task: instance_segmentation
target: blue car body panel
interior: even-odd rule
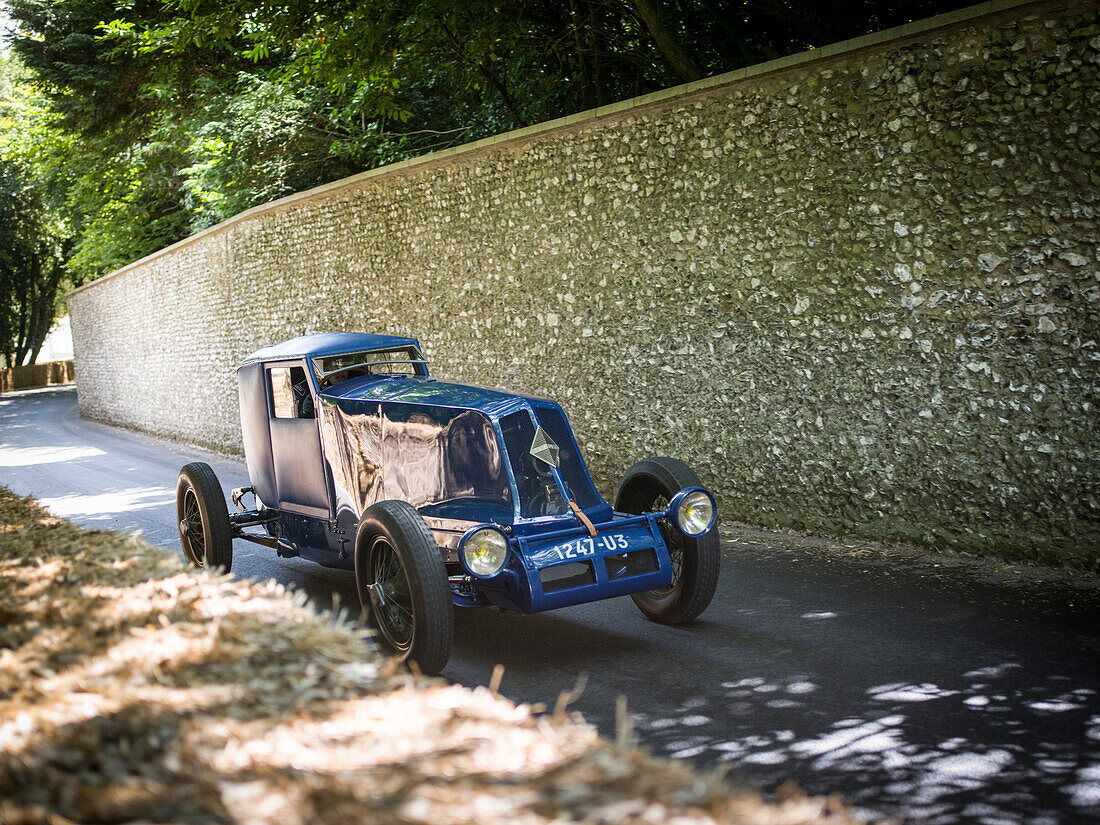
[[[372,351],[407,350],[419,359],[419,342],[412,338],[351,333],[331,333],[294,339],[253,353],[238,368],[242,430],[249,473],[261,509],[272,514],[267,530],[277,537],[281,555],[303,555],[325,565],[352,568],[355,530],[362,512],[380,500],[406,500],[426,519],[451,574],[456,605],[494,604],[523,612],[532,612],[667,586],[672,577],[670,555],[656,515],[634,516],[617,515],[597,492],[562,408],[554,401],[433,379],[421,361],[411,375],[366,374],[321,389],[320,358]],[[486,580],[464,575],[458,551],[462,534],[480,524],[497,524],[509,537],[510,558],[498,575]],[[553,447],[556,464],[535,458],[535,435]],[[595,527],[595,537],[572,511],[574,504]],[[293,405],[287,388],[294,383]]]
[[[452,408],[470,409],[493,415],[500,415],[521,405],[526,399],[511,393],[469,385],[458,384],[427,377],[411,376],[364,376],[341,383],[322,393],[325,398],[349,409],[354,402],[380,402],[414,404]]]

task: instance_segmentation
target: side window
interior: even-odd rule
[[[298,365],[294,367],[275,367],[268,370],[273,406],[272,413],[275,418],[315,418],[314,407],[304,369]]]

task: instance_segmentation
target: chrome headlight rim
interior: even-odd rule
[[[489,579],[499,575],[506,565],[511,548],[509,538],[499,526],[491,524],[483,524],[470,529],[464,533],[460,541],[458,555],[464,569],[471,575],[480,579]],[[501,548],[499,564],[494,569],[488,568],[483,568],[471,563],[467,556],[467,550],[470,546],[471,541],[477,539],[478,534],[486,533],[486,539],[491,534],[498,536]]]
[[[667,517],[679,533],[690,539],[697,539],[705,535],[715,527],[717,516],[717,505],[714,496],[704,488],[698,487],[691,487],[680,490],[671,500],[667,511]],[[710,517],[705,527],[697,532],[689,532],[682,522],[682,517],[686,508],[699,501],[700,496],[705,497],[710,506]]]

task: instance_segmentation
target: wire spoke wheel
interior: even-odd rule
[[[188,561],[198,567],[203,567],[205,563],[205,541],[201,514],[198,501],[194,489],[188,487],[184,497],[184,516],[183,523],[185,527],[181,528],[184,550]]]
[[[662,521],[658,523],[658,527],[669,551],[672,571],[672,580],[668,586],[650,591],[654,597],[663,598],[674,594],[682,581],[685,549],[684,536],[670,525]],[[651,511],[661,512],[667,508],[669,502],[661,495]]]
[[[453,639],[453,607],[447,575],[440,551],[423,518],[407,502],[388,500],[377,503],[363,512],[356,534],[355,572],[360,601],[381,647],[430,675],[438,674],[449,660]]]
[[[721,550],[716,528],[696,537],[687,537],[668,519],[658,519],[658,526],[669,554],[671,573],[670,583],[664,587],[631,594],[633,601],[648,618],[659,623],[674,624],[691,620],[703,612],[712,599],[717,587]],[[620,485],[616,498],[615,509],[621,512],[639,514],[664,512],[677,492],[685,488],[701,486],[697,476],[683,463],[674,459],[659,457],[643,460],[629,468]]]
[[[378,536],[371,548],[371,569],[372,587],[376,589],[375,610],[378,628],[390,646],[397,652],[406,652],[410,649],[415,629],[415,619],[408,576],[396,551],[386,538]]]
[[[675,593],[683,576],[684,544],[684,536],[662,520],[658,526],[669,552],[672,570],[672,579],[669,585],[649,591],[655,598],[662,599]],[[662,512],[668,507],[669,501],[665,495],[659,493],[652,503],[645,509],[649,512]]]
[[[226,572],[230,571],[232,563],[232,533],[225,498],[221,487],[212,469],[206,463],[194,462],[183,467],[177,481],[177,517],[182,551],[185,561],[190,565],[201,568],[220,568]]]

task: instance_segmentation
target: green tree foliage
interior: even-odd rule
[[[44,139],[44,146],[24,154],[36,180],[45,157],[75,244],[70,269],[84,278],[108,271],[254,205],[363,170],[943,11],[968,0],[563,0],[217,0],[10,0],[20,31],[13,47],[35,78],[31,95],[51,113],[49,132],[23,140],[24,147]]]
[[[100,23],[118,13],[116,3],[99,0],[13,0],[12,15],[19,22],[23,35],[15,39],[14,48],[20,62],[30,70],[33,81],[24,87],[24,100],[51,128],[37,133],[38,140],[16,138],[25,165],[41,166],[44,158],[49,158],[54,181],[65,187],[65,201],[77,239],[70,269],[84,278],[104,273],[188,234],[191,218],[181,171],[190,164],[181,141],[187,127],[178,102],[186,97],[186,84],[178,80],[193,68],[191,61],[159,62],[153,56],[129,53],[101,35]],[[126,11],[135,15],[162,10],[159,1],[131,4]]]
[[[49,127],[50,113],[37,109],[25,96],[25,73],[8,57],[0,55],[0,359],[6,367],[33,362],[54,319],[58,292],[65,278],[64,262],[69,250],[68,231],[57,207],[63,195],[52,178],[47,159],[31,148]]]
[[[0,161],[0,354],[6,367],[34,362],[54,319],[57,293],[63,277],[62,252],[43,220],[44,210],[37,192],[14,166]]]

